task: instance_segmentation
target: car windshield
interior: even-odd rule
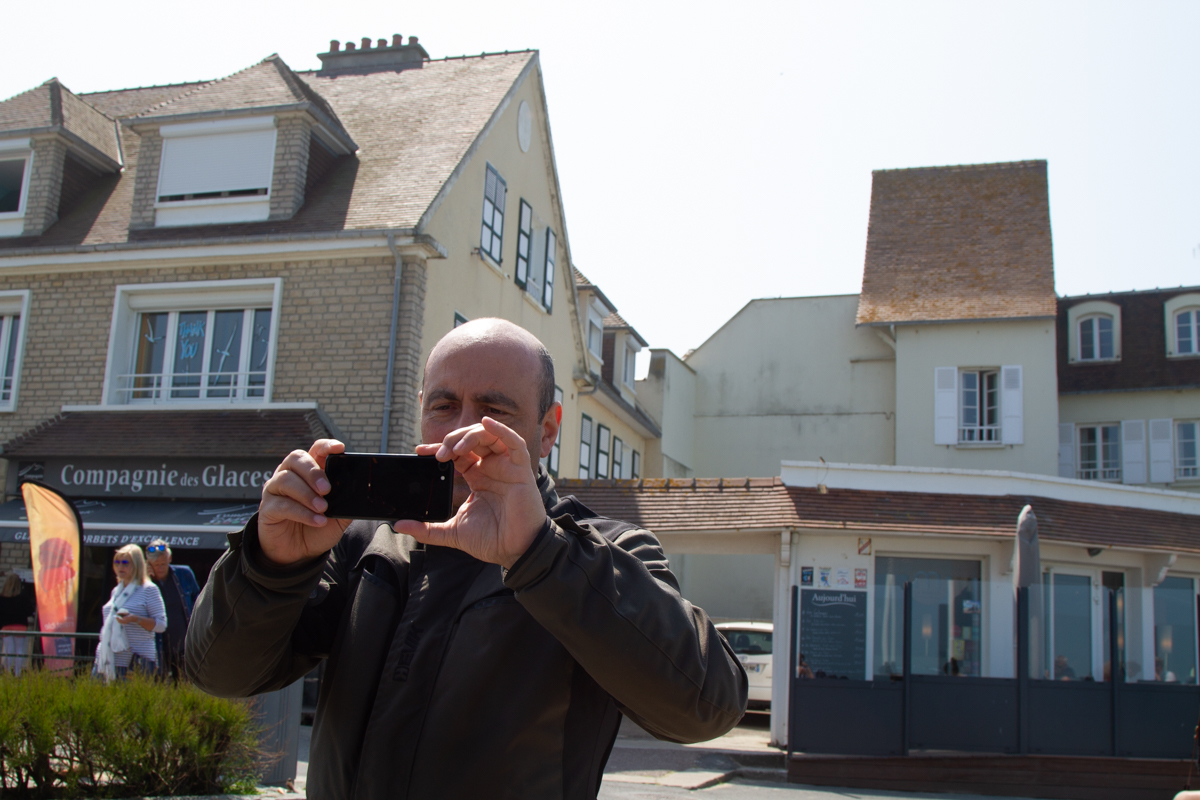
[[[765,631],[731,630],[722,631],[737,655],[767,655],[772,653],[772,633]]]

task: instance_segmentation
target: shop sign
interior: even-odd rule
[[[20,481],[34,480],[50,486],[71,497],[196,498],[259,499],[263,484],[273,473],[276,463],[268,460],[206,459],[182,458],[171,459],[129,458],[49,458],[44,460],[17,462],[15,470],[9,469],[8,494],[16,494]]]

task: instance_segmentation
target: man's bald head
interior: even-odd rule
[[[535,382],[539,419],[545,416],[555,401],[555,383],[554,364],[552,358],[540,340],[528,331],[513,323],[499,318],[481,318],[464,323],[447,333],[431,350],[424,369],[423,384],[434,359],[448,358],[478,348],[492,349],[511,364],[512,369],[529,376],[530,380]]]

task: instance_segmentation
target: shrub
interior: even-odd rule
[[[186,684],[174,685],[139,676],[109,686],[90,678],[71,679],[28,670],[19,677],[0,673],[0,796],[39,798],[115,797],[216,794],[253,791],[263,759],[253,718],[246,704],[212,697]]]

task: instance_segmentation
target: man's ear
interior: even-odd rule
[[[543,418],[541,425],[540,457],[544,458],[548,456],[557,438],[561,423],[562,407],[560,403],[554,403]]]

